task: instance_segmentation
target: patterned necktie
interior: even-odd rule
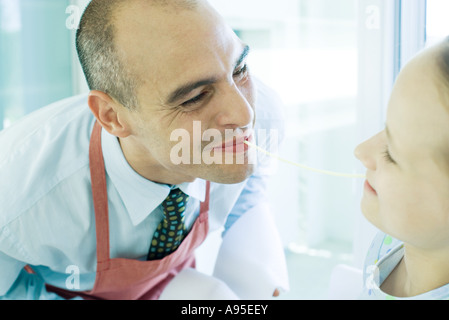
[[[156,260],[161,259],[175,251],[180,245],[186,234],[186,227],[184,223],[184,214],[189,197],[179,189],[173,189],[162,204],[164,215],[163,219],[154,233],[150,249],[147,260]]]

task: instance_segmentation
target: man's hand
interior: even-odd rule
[[[281,292],[277,289],[276,289],[273,294],[273,297],[279,297],[280,293]]]

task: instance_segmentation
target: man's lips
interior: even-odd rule
[[[210,148],[216,151],[235,153],[238,152],[245,152],[249,149],[248,145],[244,142],[250,142],[254,139],[251,133],[250,135],[246,135],[237,137],[235,137],[231,140],[225,142],[220,145]]]

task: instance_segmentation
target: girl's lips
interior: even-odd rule
[[[377,192],[376,191],[371,185],[368,181],[367,179],[365,182],[365,189],[366,189],[370,192],[376,195],[377,195]]]

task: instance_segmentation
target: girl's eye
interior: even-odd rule
[[[385,158],[387,162],[394,164],[396,164],[396,162],[392,157],[388,149],[388,146],[386,150],[384,153],[384,158]]]

